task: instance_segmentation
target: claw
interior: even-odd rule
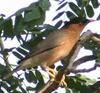
[[[48,67],[48,71],[47,71],[49,75],[51,78],[52,79],[54,79],[56,75],[56,71],[55,73],[54,69]]]
[[[56,71],[55,73],[54,69],[48,67],[47,69],[49,69],[47,71],[50,77],[51,77],[51,81],[55,81],[55,82],[59,83],[59,86],[67,86],[67,83],[65,81],[65,77],[64,73],[60,81],[59,82],[56,78]]]

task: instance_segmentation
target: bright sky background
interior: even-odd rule
[[[7,17],[8,17],[14,13],[19,9],[25,7],[26,7],[31,3],[34,1],[37,1],[35,0],[1,0],[0,5],[0,14],[5,14],[6,16]],[[91,23],[87,25],[87,27],[83,30],[86,31],[87,29],[87,28],[91,30],[91,31],[95,33],[95,32],[100,34],[100,30],[97,28],[100,28],[100,21],[96,21],[96,22]],[[55,9],[56,9],[55,6],[58,6],[53,2],[55,1],[51,0],[53,3],[51,4],[53,4],[51,8],[50,7],[51,11],[52,12],[46,12],[48,13],[47,18],[48,18],[46,22],[49,23],[53,24],[52,19],[55,14],[56,16]],[[91,78],[97,78],[95,77],[100,76],[100,69],[95,70],[97,71],[93,71],[89,73],[88,74],[87,76]],[[5,43],[5,47],[9,47],[7,48],[14,46],[12,47],[16,46],[15,47],[19,46],[19,44],[16,45],[16,42],[18,41],[14,40],[9,42],[8,39]],[[88,54],[92,54],[91,51],[87,50],[86,49],[84,53],[83,50],[84,50],[83,48],[79,54],[79,56],[83,56]],[[79,68],[86,67],[88,68],[89,67],[93,66],[92,62],[90,63],[88,63],[84,65],[84,64],[80,66],[79,67]],[[10,56],[9,58],[12,63],[16,63],[16,57],[15,60],[13,56]],[[100,9],[99,7],[96,11],[95,9],[96,14],[94,18],[93,19],[98,16],[99,13],[100,15]]]

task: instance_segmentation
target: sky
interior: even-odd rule
[[[0,3],[0,14],[5,14],[6,16],[6,18],[13,14],[14,13],[19,9],[25,7],[26,7],[32,3],[33,1],[37,1],[35,0],[2,0]],[[87,25],[84,30],[83,32],[87,31],[87,29],[91,30],[93,33],[97,33],[100,34],[100,30],[97,28],[100,28],[100,21],[95,21],[97,22],[93,22]],[[51,6],[50,11],[47,12],[47,20],[44,22],[46,23],[50,22],[48,23],[53,24],[52,20],[53,16],[51,15],[56,15],[55,9],[57,8],[55,8],[57,5],[57,3],[54,3],[54,2],[55,1],[51,0],[53,3],[52,4],[52,8]],[[90,78],[94,79],[94,78],[96,79],[98,75],[99,77],[100,73],[100,69],[98,67],[96,71],[93,71],[87,74],[88,73],[84,73],[84,75],[86,75]],[[9,40],[8,40],[4,43],[6,48],[9,48],[13,46],[14,47],[19,46],[19,43],[15,40],[10,41],[10,43]],[[92,54],[93,53],[89,50],[84,50],[84,48],[82,48],[78,56],[79,57],[84,56],[88,54]],[[94,63],[93,64],[87,63],[88,64],[84,64],[78,67],[79,68],[85,67],[89,68],[87,67],[92,67],[93,65],[95,63],[93,62],[90,63]],[[16,60],[18,59],[14,58],[12,54],[11,55],[9,58],[10,62],[14,63],[15,59]],[[100,11],[100,8],[96,9],[98,10],[95,10],[96,16],[91,19],[95,19],[98,15]],[[15,42],[17,42],[17,46],[16,44]],[[14,59],[11,58],[13,57]],[[8,45],[8,41],[9,43]]]

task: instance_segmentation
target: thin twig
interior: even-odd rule
[[[79,65],[88,61],[95,60],[96,58],[96,56],[94,55],[88,55],[90,56],[85,56],[77,60],[73,63],[73,67],[75,68]]]
[[[89,72],[94,70],[98,67],[100,67],[100,63],[94,63],[96,64],[92,67],[88,69],[80,69],[76,70],[75,68],[77,67],[73,67],[71,70],[70,68],[70,72],[75,73],[75,74],[78,73],[82,73]],[[92,57],[91,59],[88,61],[92,60]],[[94,60],[94,57],[93,59]],[[80,60],[80,62],[81,62],[81,61]]]
[[[71,72],[76,74],[77,73],[83,73],[92,71],[96,69],[96,66],[94,66],[88,69],[77,69],[79,70],[74,69],[70,69],[70,73]]]

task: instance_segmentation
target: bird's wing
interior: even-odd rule
[[[64,40],[66,36],[66,32],[60,31],[57,31],[53,32],[47,36],[47,38],[40,42],[40,43],[33,47],[33,49],[29,54],[29,55],[22,59],[20,62],[25,60],[31,57],[39,54],[54,48],[63,44],[64,44],[64,41],[66,40]],[[60,38],[60,39],[59,40],[59,38]]]

